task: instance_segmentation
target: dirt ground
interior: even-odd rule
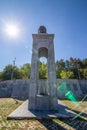
[[[46,119],[38,120],[34,119],[24,120],[7,120],[7,116],[20,105],[24,102],[23,101],[17,100],[15,100],[11,98],[0,98],[0,130],[87,130],[87,101],[73,102],[66,100],[62,100],[63,103],[72,110],[76,112],[77,114],[74,118],[62,119],[48,119],[50,120]]]

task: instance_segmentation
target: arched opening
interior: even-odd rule
[[[40,53],[38,53],[39,61],[39,70],[38,68],[39,72],[39,79],[47,79],[48,77],[48,71],[47,67],[48,69],[47,63],[48,53],[48,49],[44,47],[41,48],[40,47],[38,52]]]
[[[47,64],[48,58],[48,49],[44,47],[43,47],[39,49],[38,52],[39,61],[38,72],[38,79],[40,80],[38,88],[38,94],[41,95],[49,95],[48,86],[48,62]],[[46,79],[47,79],[45,83],[44,80]]]
[[[43,57],[40,57],[39,60],[39,79],[47,79],[48,78],[48,74],[47,63],[47,58]]]

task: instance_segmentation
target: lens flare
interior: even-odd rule
[[[71,91],[68,91],[65,95],[68,99],[74,102],[78,102],[77,101],[74,95]]]
[[[87,109],[87,108],[83,109],[81,105],[82,104],[79,104],[85,100],[87,96],[86,94],[81,101],[81,102],[79,103],[72,91],[67,91],[67,87],[66,82],[63,82],[59,85],[58,85],[57,89],[59,93],[62,93],[63,95],[64,96],[69,100],[73,102],[75,106],[75,107],[72,108],[73,111],[75,108],[78,108],[82,111],[80,112],[73,117],[72,120],[74,120],[79,117],[82,118],[82,116],[81,116],[83,112],[85,112]]]
[[[6,26],[5,30],[6,34],[10,36],[11,37],[17,37],[19,33],[19,27],[18,29],[17,25],[11,24],[6,24]]]
[[[59,85],[58,84],[57,90],[60,91],[66,90],[66,84],[67,83],[63,82]]]

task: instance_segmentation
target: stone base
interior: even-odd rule
[[[36,98],[36,110],[49,110],[50,108],[50,97],[48,96],[41,95],[37,95]]]
[[[45,110],[43,111],[47,110],[49,111],[52,110],[58,110],[58,105],[57,98],[52,98],[49,96],[41,95],[37,95],[36,98],[36,106],[35,110]]]
[[[45,110],[39,111],[41,110],[32,111],[28,110],[28,100],[26,101],[21,105],[6,118],[9,119],[32,119],[33,118],[37,119],[48,118],[46,119],[55,118],[65,118],[74,117],[76,114],[72,111],[70,110],[61,103],[62,102],[58,100],[58,112],[57,110],[55,111],[43,111]]]

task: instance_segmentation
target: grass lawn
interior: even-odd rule
[[[69,130],[87,130],[87,101],[80,102],[76,103],[66,100],[62,100],[63,103],[71,109],[77,113],[77,116],[73,118],[63,119],[54,119],[46,120],[48,119],[37,120],[33,119],[27,120],[7,120],[7,116],[21,104],[23,103],[23,101],[19,101],[19,99],[17,103],[14,99],[10,98],[0,98],[0,130],[66,130],[64,129]]]

